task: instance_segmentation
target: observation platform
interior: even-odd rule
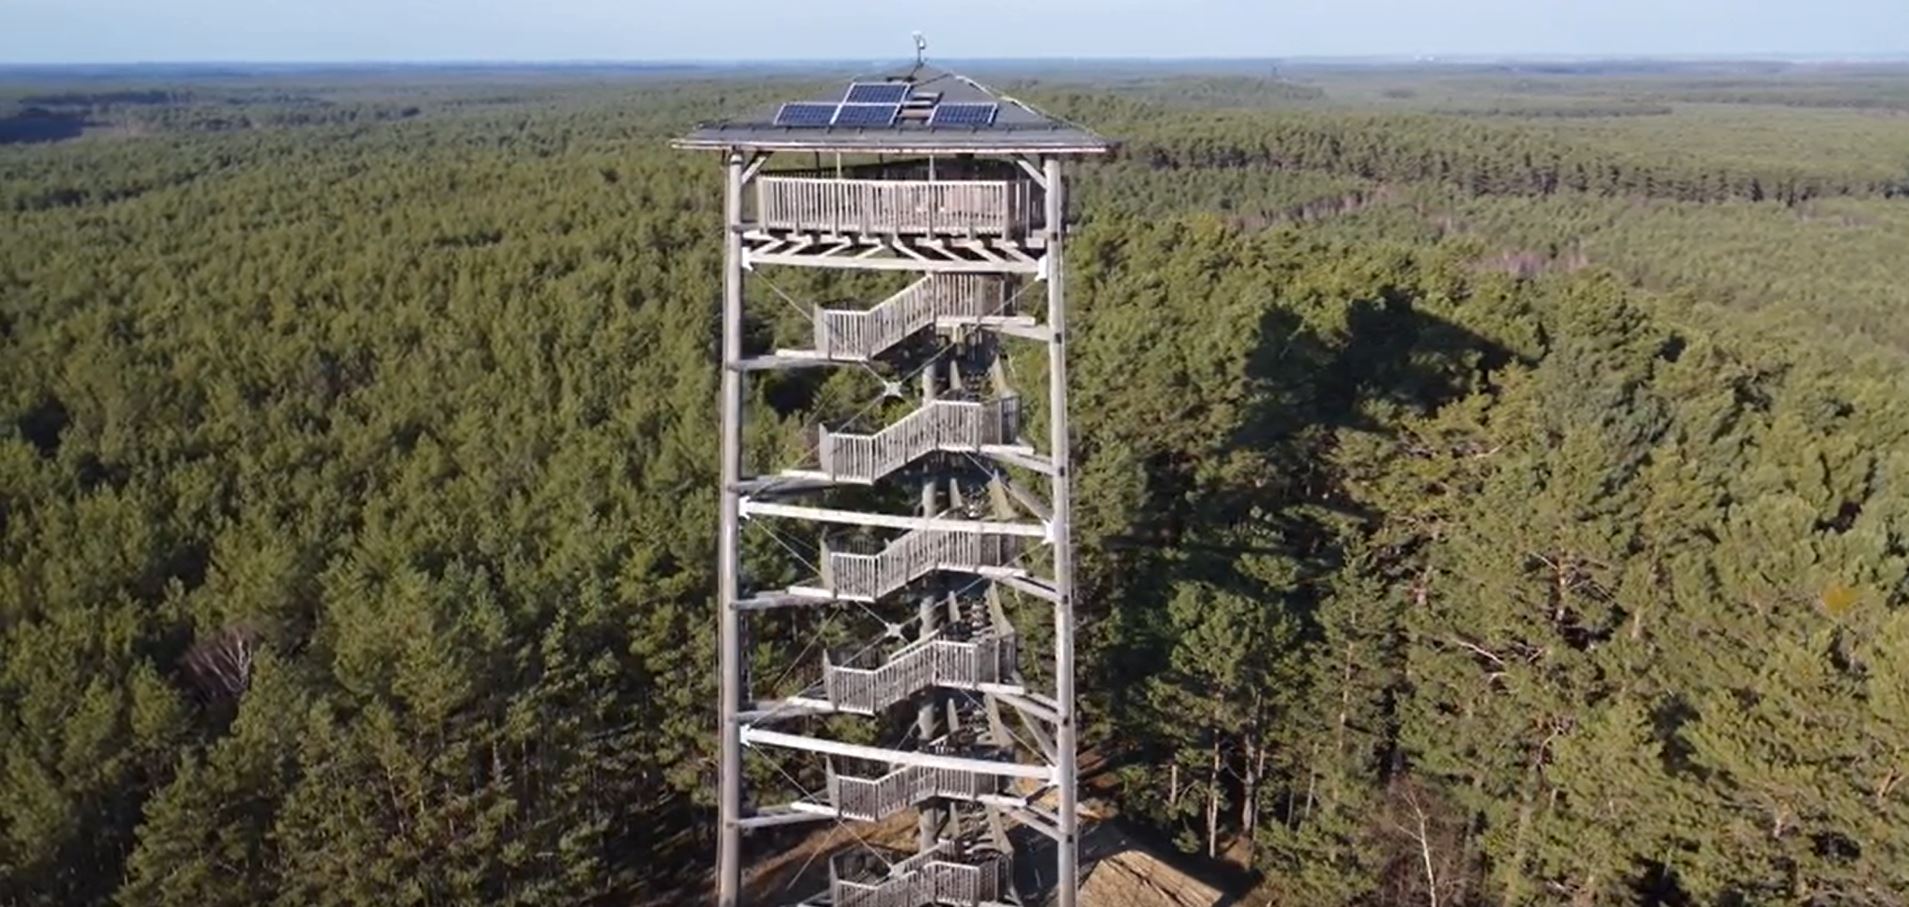
[[[935,180],[768,174],[756,178],[756,215],[752,228],[766,233],[795,232],[840,235],[865,234],[1010,239],[1038,245],[1044,222],[1033,181],[1026,179],[981,179]]]

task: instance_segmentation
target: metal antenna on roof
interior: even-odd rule
[[[927,43],[922,32],[915,30],[912,34],[916,52],[916,69],[918,70],[924,65]]]

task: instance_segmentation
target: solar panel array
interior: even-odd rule
[[[910,104],[913,87],[910,83],[856,82],[851,84],[840,102],[789,102],[780,107],[773,121],[775,126],[807,128],[845,127],[850,128],[887,128],[895,125],[905,104]],[[936,94],[913,97],[913,106],[917,108],[935,103],[927,121],[929,126],[979,128],[993,125],[999,109],[997,103],[956,102],[935,104]]]
[[[946,103],[936,106],[928,123],[933,126],[966,126],[975,127],[992,125],[998,111],[998,103]]]

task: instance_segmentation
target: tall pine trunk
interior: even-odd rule
[[[1220,809],[1221,771],[1221,752],[1219,735],[1215,734],[1210,751],[1208,794],[1206,813],[1207,841],[1207,855],[1209,859],[1217,857],[1217,845]]]
[[[1267,746],[1262,742],[1260,717],[1263,704],[1263,694],[1255,691],[1254,718],[1248,730],[1245,742],[1245,755],[1242,797],[1239,825],[1245,841],[1247,867],[1252,865],[1256,852],[1256,836],[1259,808],[1259,789],[1262,782],[1267,754]]]

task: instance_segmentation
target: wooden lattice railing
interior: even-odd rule
[[[830,802],[844,818],[862,821],[878,821],[934,798],[973,800],[985,795],[1003,793],[1007,787],[1007,779],[1002,776],[957,769],[914,765],[899,766],[880,774],[839,772],[832,760],[826,777]],[[870,765],[872,769],[880,770],[886,766]]]
[[[951,842],[946,842],[885,867],[871,860],[869,854],[854,851],[831,862],[831,897],[834,907],[932,907],[936,905],[975,905],[1002,900],[1011,887],[1011,865],[1007,855],[991,851],[969,850]]]
[[[936,274],[925,277],[867,310],[815,308],[814,317],[816,351],[829,359],[868,360],[944,318],[973,318],[1006,314],[1005,284],[998,276],[973,274]]]
[[[961,628],[952,626],[920,638],[884,657],[872,652],[840,664],[825,656],[824,685],[826,699],[840,710],[873,715],[931,688],[974,689],[980,685],[999,683],[1012,675],[1017,657],[1016,638],[1011,634],[979,633],[966,640],[953,637]]]
[[[1027,235],[1036,228],[1033,183],[1027,180],[880,180],[813,177],[758,176],[757,224],[764,229],[844,234],[930,235],[1012,238]]]
[[[1018,432],[1019,399],[1012,396],[990,401],[933,400],[927,402],[903,418],[873,434],[820,432],[817,448],[821,472],[838,482],[872,483],[934,451],[979,451],[983,446],[1010,443]]]
[[[821,565],[823,584],[838,598],[872,602],[899,589],[929,573],[938,570],[977,572],[984,568],[1006,567],[1014,563],[1025,550],[1026,540],[1017,536],[935,530],[914,530],[895,539],[878,553],[864,554],[825,550]]]

